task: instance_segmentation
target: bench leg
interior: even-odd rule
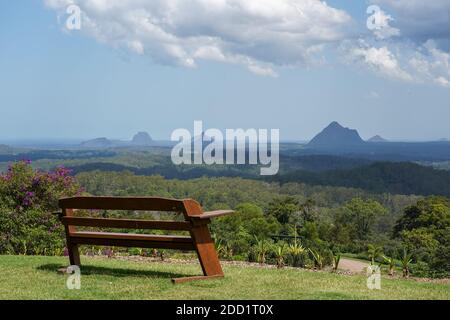
[[[194,238],[196,248],[198,256],[203,272],[205,276],[223,276],[223,272],[218,256],[213,239],[212,239],[208,228],[206,225],[195,229],[192,231],[195,233]]]
[[[72,243],[70,236],[70,234],[76,231],[76,226],[67,225],[65,226],[66,242],[70,261],[70,265],[75,265],[79,266],[81,265],[80,260],[79,250],[77,244]],[[74,215],[74,213],[73,209],[64,208],[62,216],[66,216],[70,217]]]
[[[207,225],[203,225],[192,229],[191,233],[197,253],[203,272],[204,276],[199,276],[179,278],[172,279],[173,283],[178,283],[196,280],[205,280],[217,278],[222,278],[224,275],[215,247],[213,239],[211,237],[210,232]]]
[[[81,265],[79,252],[78,245],[68,243],[68,252],[70,261],[70,265],[75,265],[79,266]]]

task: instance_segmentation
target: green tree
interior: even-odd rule
[[[316,202],[313,199],[309,198],[306,201],[299,206],[300,211],[302,218],[304,222],[312,222],[316,220],[317,216]]]
[[[420,228],[409,230],[405,230],[400,233],[404,245],[409,251],[413,252],[416,259],[430,262],[433,258],[439,248],[440,244],[435,238],[434,233],[426,228]]]
[[[450,227],[450,199],[443,197],[438,197],[432,196],[418,201],[415,205],[410,206],[405,209],[403,215],[397,222],[394,229],[394,235],[398,237],[403,230],[411,230],[421,228],[440,230]]]
[[[279,197],[270,202],[268,208],[268,214],[273,216],[282,224],[287,224],[293,216],[294,214],[299,212],[299,208],[298,201],[293,197],[288,196],[284,197]]]
[[[351,231],[350,237],[353,239],[364,240],[368,239],[373,230],[375,224],[379,218],[387,213],[387,211],[379,202],[372,200],[364,200],[360,198],[354,198],[343,205],[338,216],[336,223],[338,223],[348,227]]]
[[[225,244],[232,246],[234,253],[239,254],[248,251],[251,242],[254,237],[261,239],[266,239],[275,234],[278,234],[280,225],[276,219],[272,216],[266,216],[260,207],[251,203],[241,203],[235,209],[236,213],[220,219],[215,219],[213,223],[212,229],[218,239]]]
[[[433,275],[446,277],[450,272],[450,198],[432,196],[419,200],[416,204],[406,208],[402,216],[397,222],[394,229],[394,236],[401,239],[404,245],[412,254],[415,260],[427,263],[430,267]]]

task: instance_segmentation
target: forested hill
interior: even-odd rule
[[[450,196],[450,171],[442,170],[437,170],[430,167],[426,167],[412,163],[379,162],[370,165],[346,170],[333,170],[322,172],[311,172],[299,170],[283,174],[269,179],[276,180],[282,183],[291,182],[301,182],[316,185],[341,186],[359,188],[378,193],[408,194],[427,195],[439,195]]]
[[[262,180],[284,183],[291,182],[304,183],[309,185],[336,186],[357,188],[376,193],[428,195],[437,195],[450,196],[450,171],[433,169],[433,168],[405,162],[378,162],[356,167],[318,171],[294,168],[281,171],[278,176],[264,177],[260,176],[256,167],[248,166],[176,166],[169,163],[145,168],[137,168],[109,163],[92,163],[71,168],[74,174],[89,171],[112,171],[116,172],[129,171],[137,175],[161,175],[168,179],[190,179],[202,177],[244,177],[248,179]]]

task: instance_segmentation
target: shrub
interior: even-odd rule
[[[269,242],[264,239],[258,239],[255,235],[256,246],[255,244],[257,255],[257,261],[261,264],[267,263],[266,262],[266,256],[267,254],[270,250],[270,242]]]
[[[320,270],[324,267],[325,264],[324,261],[324,257],[321,252],[318,251],[313,249],[309,248],[309,252],[310,252],[313,258],[315,269],[316,267],[319,271]]]
[[[332,253],[334,252],[330,252],[333,257],[333,271],[336,272],[339,266],[340,261],[341,257],[340,253],[334,254]]]
[[[410,265],[412,261],[412,254],[408,253],[408,252],[405,248],[403,251],[403,254],[400,259],[402,267],[403,273],[403,277],[409,277],[410,271]]]
[[[419,261],[415,264],[411,264],[409,269],[410,269],[411,274],[416,277],[426,277],[430,276],[430,269],[429,265],[425,262],[421,261]]]
[[[283,268],[285,263],[286,248],[286,244],[282,244],[275,247],[274,251],[276,259],[277,267],[278,268]]]
[[[50,172],[34,171],[29,161],[21,161],[10,166],[5,174],[0,175],[0,253],[17,254],[61,255],[64,247],[64,238],[63,229],[56,217],[50,213],[58,210],[57,202],[60,197],[77,195],[83,191],[70,175],[68,170],[62,167]]]
[[[288,252],[290,257],[291,265],[294,267],[303,267],[304,265],[303,257],[305,250],[305,248],[299,243],[298,243],[296,239],[293,244],[289,245]]]
[[[371,261],[371,264],[374,265],[376,260],[383,255],[383,248],[380,246],[375,245],[371,244],[368,244],[367,254]]]
[[[393,276],[395,272],[395,260],[394,258],[383,255],[384,262],[388,265],[388,274],[391,276]]]

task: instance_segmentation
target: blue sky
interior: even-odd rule
[[[141,9],[137,0],[122,1],[120,10],[106,10],[100,0],[72,1],[82,8],[82,30],[64,31],[66,0],[35,1],[27,0],[14,1],[0,0],[0,141],[29,139],[85,139],[103,136],[128,140],[137,131],[148,131],[155,139],[168,139],[173,129],[180,128],[192,129],[194,120],[202,120],[207,128],[280,128],[281,140],[307,140],[334,119],[343,125],[358,129],[363,138],[378,134],[390,139],[427,140],[450,138],[450,87],[447,82],[450,77],[448,35],[442,28],[450,27],[448,1],[439,2],[426,10],[418,4],[406,11],[387,0],[372,1],[383,10],[379,17],[391,16],[394,20],[383,19],[390,24],[383,30],[394,31],[387,36],[373,33],[366,28],[367,8],[372,3],[361,1],[328,1],[328,7],[321,4],[310,7],[293,0],[282,0],[285,4],[300,3],[299,13],[319,30],[310,33],[311,26],[298,24],[290,14],[284,17],[281,9],[265,20],[266,12],[254,7],[228,11],[219,6],[212,8],[217,23],[208,18],[208,9],[198,7],[198,11],[170,17],[175,22],[169,27],[157,24],[159,15],[167,16],[164,5],[158,0],[153,7],[143,7],[171,42],[169,51],[166,39],[144,31],[123,12]],[[285,20],[291,38],[277,35],[273,23],[277,19]],[[416,15],[429,26],[419,32],[411,17]],[[419,16],[443,11],[448,14],[441,19]],[[233,29],[236,18],[246,22],[242,31]],[[212,38],[221,58],[204,49],[211,48]],[[247,33],[257,39],[252,46],[248,45]],[[111,20],[116,22],[117,30],[108,24]],[[233,0],[234,5],[243,5],[237,0]],[[276,0],[265,0],[269,5]],[[330,22],[327,15],[335,16]]]

